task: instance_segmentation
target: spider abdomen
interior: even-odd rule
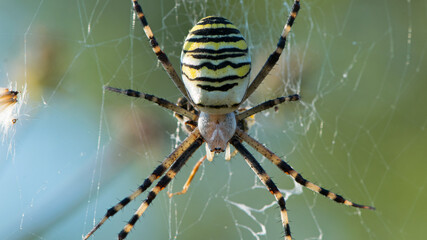
[[[213,114],[225,114],[236,110],[239,105],[242,101],[249,83],[249,78],[251,67],[251,61],[248,51],[248,47],[245,40],[238,29],[230,22],[226,19],[221,17],[214,17],[210,16],[202,19],[191,29],[185,41],[181,57],[182,78],[189,95],[192,100],[201,111]]]

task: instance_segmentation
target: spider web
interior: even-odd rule
[[[423,1],[302,1],[299,14],[290,34],[285,51],[272,72],[249,100],[247,106],[280,96],[297,93],[302,95],[302,100],[257,115],[249,133],[290,164],[306,178],[357,203],[376,206],[376,211],[359,210],[339,205],[296,184],[268,161],[248,147],[285,195],[293,237],[300,239],[422,239],[427,233],[423,226],[426,221],[424,204],[427,200],[425,170],[427,113],[425,107],[427,35],[424,24],[427,19],[427,3]],[[157,62],[128,1],[41,1],[4,1],[0,10],[1,42],[0,87],[21,91],[22,99],[13,111],[19,122],[2,127],[0,151],[2,201],[0,227],[1,239],[78,239],[89,231],[108,209],[133,191],[185,136],[171,113],[145,101],[132,99],[101,90],[103,85],[136,89],[174,101],[181,96]],[[129,235],[129,239],[283,239],[279,210],[273,198],[239,155],[226,162],[222,154],[202,165],[187,194],[169,199],[165,191],[180,191],[195,163],[205,153],[202,147],[190,160],[167,189],[159,195]],[[253,75],[258,71],[274,48],[290,10],[291,1],[219,1],[141,1],[149,23],[157,39],[178,71],[182,42],[192,25],[206,15],[220,15],[232,21],[247,39],[253,63]],[[94,235],[94,239],[114,239],[146,196],[146,192],[104,224]]]

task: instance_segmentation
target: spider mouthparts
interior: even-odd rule
[[[210,149],[211,152],[220,153],[225,151],[226,150],[218,147],[216,148]]]

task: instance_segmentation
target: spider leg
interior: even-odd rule
[[[186,193],[192,181],[200,166],[207,158],[209,153],[208,153],[201,158],[199,160],[195,165],[193,168],[193,169],[188,178],[188,179],[184,185],[182,191],[174,193],[170,193],[168,192],[169,197],[172,197],[176,195],[181,195]],[[225,158],[227,161],[231,160],[231,158],[235,156],[238,152],[239,151],[235,150],[233,152],[229,154],[229,156]],[[228,146],[227,146],[228,148],[230,147]]]
[[[143,184],[139,186],[137,190],[127,197],[123,199],[117,204],[109,209],[107,211],[102,220],[98,222],[96,226],[82,239],[87,240],[98,228],[102,226],[105,221],[110,217],[114,215],[131,201],[133,200],[143,192],[157,179],[164,174],[167,169],[181,156],[187,152],[190,148],[196,141],[200,141],[200,131],[196,128],[169,156],[144,180]]]
[[[202,145],[203,139],[200,135],[179,157],[176,161],[167,172],[160,180],[154,188],[149,192],[147,197],[145,201],[141,204],[133,216],[128,222],[120,233],[119,232],[118,239],[120,240],[124,239],[131,230],[136,222],[142,215],[151,203],[155,198],[159,192],[163,190],[176,175],[180,170],[181,168],[198,148]]]
[[[291,11],[286,24],[283,30],[276,48],[274,52],[270,55],[266,62],[248,88],[244,98],[243,98],[242,102],[246,100],[258,87],[268,74],[277,62],[285,46],[287,36],[290,31],[298,12],[300,8],[300,0],[295,0]]]
[[[166,54],[163,52],[154,36],[154,35],[147,21],[140,5],[137,0],[132,0],[133,2],[134,8],[143,26],[143,29],[150,42],[152,48],[158,59],[169,76],[173,81],[176,86],[187,99],[191,102],[191,100],[188,95],[184,84],[176,72],[168,58]]]
[[[155,103],[162,107],[170,110],[174,112],[183,116],[187,117],[192,120],[195,121],[197,120],[197,115],[165,99],[157,97],[153,95],[140,92],[130,89],[122,89],[108,86],[104,86],[104,89],[114,92],[126,95],[131,97],[142,98]]]
[[[235,136],[230,141],[231,143],[239,152],[245,159],[248,164],[258,177],[266,186],[270,192],[276,199],[281,210],[281,218],[282,224],[284,228],[285,234],[285,240],[292,240],[289,224],[288,215],[286,208],[286,203],[284,198],[282,194],[271,179],[258,162],[253,156],[242,144]]]
[[[297,182],[305,187],[326,197],[338,203],[341,203],[350,206],[358,208],[366,209],[375,210],[375,208],[371,206],[357,204],[350,201],[344,198],[340,195],[336,194],[305,179],[288,164],[275,154],[256,140],[243,131],[236,128],[236,135],[241,139],[248,143],[252,147],[268,159],[280,169],[284,172],[292,177]]]
[[[207,155],[206,155],[199,159],[199,160],[195,165],[186,182],[183,187],[182,191],[174,193],[169,193],[168,191],[168,195],[170,198],[174,196],[175,195],[181,195],[186,193],[192,181],[200,166],[207,157]]]
[[[281,97],[274,99],[266,101],[258,105],[236,115],[236,117],[237,121],[242,120],[255,114],[273,107],[284,102],[297,101],[301,98],[298,94],[293,94],[295,95],[290,95],[286,97]]]

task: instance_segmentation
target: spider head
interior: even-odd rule
[[[236,130],[236,120],[234,112],[226,114],[220,114],[218,115],[201,112],[198,121],[198,125],[200,132],[202,136],[206,142],[211,152],[219,153],[225,151],[228,142],[234,134]]]

